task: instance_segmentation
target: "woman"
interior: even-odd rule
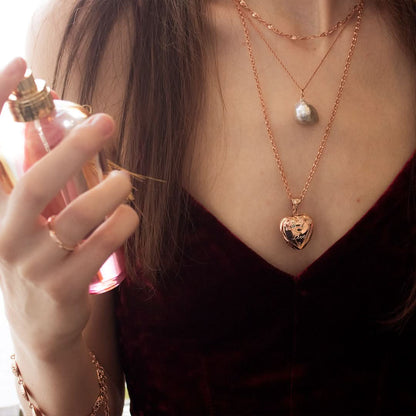
[[[416,236],[413,180],[415,141],[415,5],[413,1],[382,2],[236,1],[78,1],[55,0],[34,23],[31,65],[35,73],[50,80],[66,99],[92,104],[96,112],[108,112],[117,120],[118,132],[109,118],[100,114],[74,132],[69,140],[28,172],[9,198],[2,198],[4,212],[1,231],[2,285],[14,339],[18,364],[32,401],[47,415],[87,414],[102,389],[88,351],[92,349],[106,373],[110,414],[120,414],[124,371],[132,400],[132,414],[408,414],[416,411],[416,401],[413,393],[415,325],[409,317],[413,304]],[[126,248],[130,276],[117,292],[88,299],[87,284],[103,260],[137,227],[137,215],[123,203],[130,190],[126,176],[118,173],[68,207],[56,219],[56,234],[69,247],[84,238],[106,215],[113,213],[73,254],[64,253],[49,237],[40,210],[75,170],[103,145],[114,160],[128,170],[163,180],[134,184],[134,204],[141,215],[137,232]],[[24,72],[20,61],[2,75],[4,98]],[[296,106],[311,116],[310,125],[300,125],[294,120],[293,107],[300,97],[304,100]],[[399,332],[390,322],[409,319]],[[300,33],[309,39],[292,39]],[[101,414],[105,414],[105,404],[99,404]],[[51,174],[60,166],[60,177]],[[58,55],[57,72],[52,71]]]

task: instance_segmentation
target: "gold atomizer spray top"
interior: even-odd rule
[[[23,79],[19,83],[15,91],[10,95],[8,100],[11,112],[15,120],[19,122],[27,122],[42,118],[50,114],[55,108],[50,89],[43,80],[35,80],[31,71],[32,70],[27,70]]]

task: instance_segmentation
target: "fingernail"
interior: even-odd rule
[[[109,174],[109,176],[116,176],[120,175],[125,177],[129,179],[130,179],[130,176],[128,172],[123,169],[115,169],[117,170],[112,170]]]
[[[6,76],[12,76],[21,69],[22,71],[25,66],[26,68],[26,63],[23,58],[17,57],[18,58],[14,58],[11,62],[9,62],[3,70],[3,74]]]
[[[97,127],[103,135],[107,137],[111,136],[114,131],[114,122],[110,116],[102,114],[97,114],[90,117],[87,122],[88,123]]]
[[[119,171],[121,175],[125,176],[125,177],[130,179],[130,175],[129,172],[124,169],[122,169]]]
[[[127,179],[130,184],[131,187],[132,185],[132,178],[131,174],[127,171],[123,169],[122,168],[121,173],[126,179]]]

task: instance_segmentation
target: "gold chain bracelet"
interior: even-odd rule
[[[99,393],[91,411],[88,416],[96,416],[101,408],[104,410],[104,416],[110,416],[109,407],[109,401],[107,379],[104,369],[96,358],[95,354],[90,351],[89,354],[96,369],[97,379],[99,387]],[[12,363],[12,373],[16,376],[19,392],[27,403],[31,411],[32,416],[46,416],[33,401],[29,390],[25,384],[21,373],[16,361],[14,353],[11,357]]]

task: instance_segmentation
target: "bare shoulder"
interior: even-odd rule
[[[74,33],[79,30],[77,23],[82,21],[83,17],[90,16],[92,25],[85,30],[84,42],[77,44],[71,43],[71,37],[66,49],[63,53],[63,65],[61,70],[64,74],[66,70],[66,61],[71,49],[75,52],[70,80],[65,95],[65,99],[77,101],[85,74],[85,66],[89,42],[97,32],[101,31],[102,35],[109,35],[106,42],[98,46],[102,48],[103,53],[97,76],[97,82],[93,102],[83,103],[92,105],[94,112],[106,112],[118,119],[124,96],[124,86],[127,80],[131,51],[131,37],[132,31],[131,16],[128,12],[127,7],[122,8],[114,6],[117,13],[117,17],[114,24],[107,28],[106,23],[100,20],[97,11],[100,6],[100,0],[94,0],[88,4],[92,5],[78,8],[79,0],[50,0],[34,14],[30,28],[28,32],[27,47],[28,62],[36,76],[45,79],[50,85],[54,77],[55,68],[66,29],[71,23],[75,28]],[[58,94],[60,91],[60,86],[58,82]]]

